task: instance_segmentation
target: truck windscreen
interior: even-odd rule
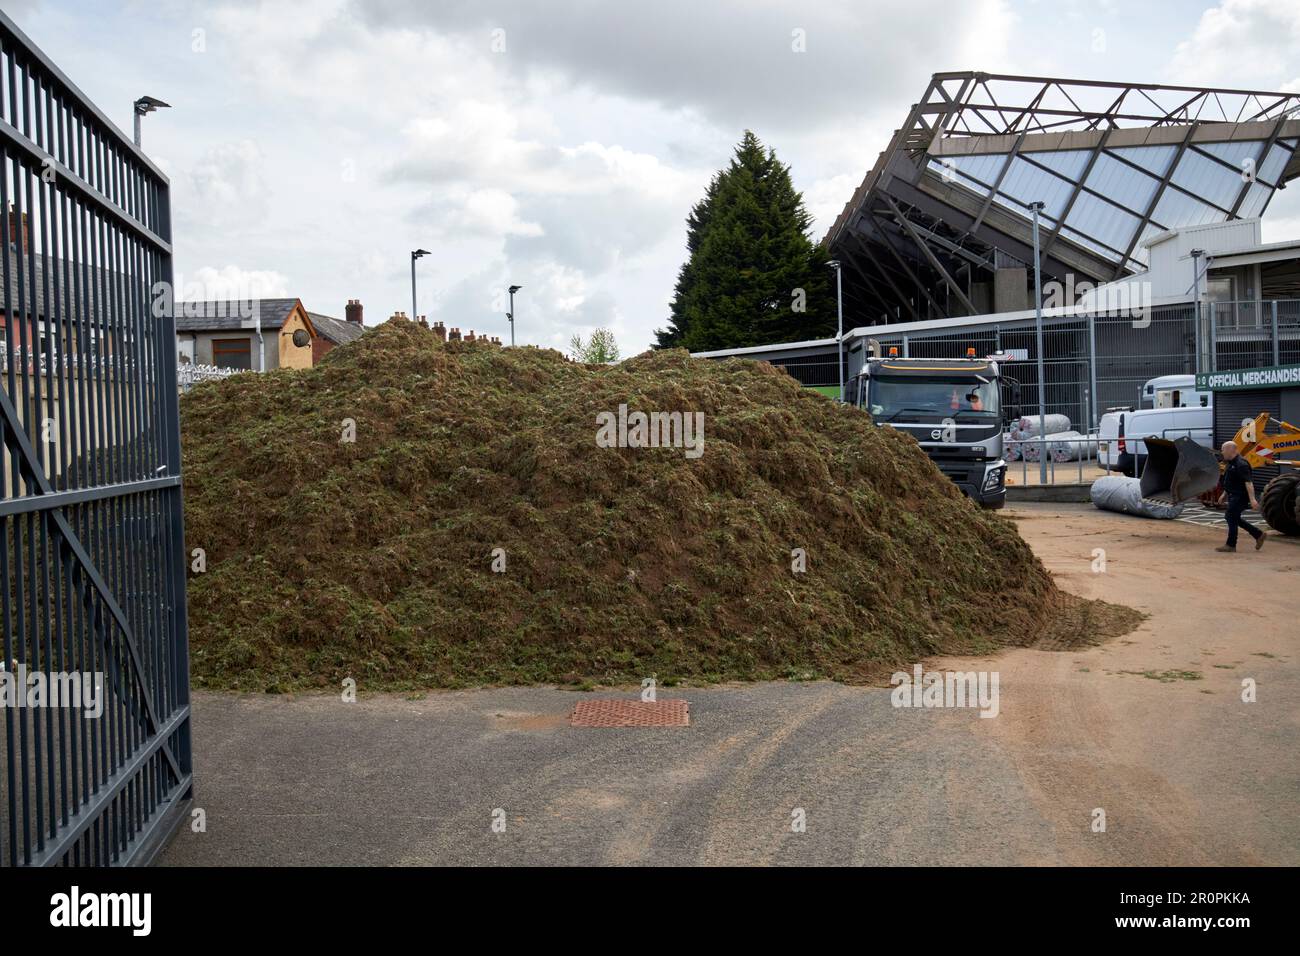
[[[869,382],[867,409],[878,422],[903,421],[931,422],[950,417],[958,421],[975,421],[996,420],[999,413],[998,389],[994,380],[981,378],[907,375],[903,376],[872,375]]]

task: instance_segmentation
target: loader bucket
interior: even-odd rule
[[[1147,451],[1146,463],[1140,479],[1141,497],[1178,503],[1192,499],[1216,487],[1220,478],[1220,468],[1214,453],[1185,436],[1172,441],[1153,437],[1143,438]]]

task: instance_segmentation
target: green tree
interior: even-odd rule
[[[751,346],[835,335],[836,323],[835,301],[825,251],[810,238],[811,219],[785,165],[748,130],[727,167],[717,173],[687,219],[688,258],[679,272],[668,329],[656,330],[657,347],[682,347],[692,351]]]
[[[571,357],[576,361],[591,364],[610,364],[618,361],[620,356],[619,350],[612,331],[600,327],[593,332],[585,344],[580,335],[574,334],[570,341]]]

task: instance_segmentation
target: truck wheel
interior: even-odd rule
[[[1285,535],[1300,536],[1300,515],[1297,515],[1297,491],[1300,486],[1300,473],[1287,473],[1273,478],[1265,487],[1259,501],[1261,513],[1271,527]]]

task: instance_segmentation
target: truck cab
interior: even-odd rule
[[[868,359],[849,388],[850,401],[870,414],[876,424],[911,434],[942,472],[952,480],[963,493],[985,508],[1001,508],[1005,503],[1006,462],[1003,457],[1003,425],[1002,378],[996,361],[981,359],[913,359],[893,357]]]

